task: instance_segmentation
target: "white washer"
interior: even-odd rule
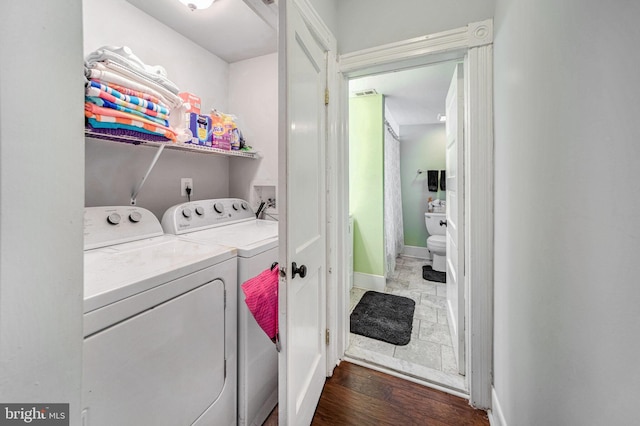
[[[239,199],[214,199],[190,202],[174,206],[167,210],[163,216],[162,225],[166,234],[176,234],[190,241],[209,244],[221,244],[236,248],[238,257],[238,286],[268,268],[278,260],[278,223],[273,221],[258,220],[248,203]],[[259,326],[246,306],[241,288],[239,289],[238,306],[238,358],[238,425],[261,425],[278,402],[278,356],[275,346]]]
[[[235,251],[229,247],[200,244],[179,239],[172,235],[164,235],[159,221],[150,211],[134,206],[128,207],[91,207],[85,209],[83,382],[82,387],[83,423],[94,426],[109,425],[233,425],[237,418],[237,287]]]

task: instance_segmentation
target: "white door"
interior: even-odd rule
[[[464,243],[464,179],[463,175],[464,167],[464,137],[463,133],[464,105],[464,92],[462,64],[458,64],[455,69],[446,99],[446,138],[447,142],[446,155],[446,199],[447,209],[446,254],[447,306],[449,325],[459,373],[465,375],[465,340]]]
[[[280,55],[279,98],[280,122],[279,163],[280,233],[280,252],[281,268],[286,268],[286,276],[281,276],[279,287],[279,322],[282,348],[279,359],[279,425],[310,425],[326,378],[326,300],[325,153],[325,123],[326,51],[316,41],[296,0],[280,0]],[[299,272],[294,272],[294,262]]]

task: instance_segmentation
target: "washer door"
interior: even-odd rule
[[[86,338],[83,347],[83,406],[86,410],[87,424],[91,426],[110,425],[187,425],[192,423],[215,401],[222,391],[225,381],[224,285],[221,280],[215,280]]]

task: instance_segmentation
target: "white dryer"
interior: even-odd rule
[[[85,209],[83,380],[82,384],[83,424],[94,426],[133,425],[233,425],[237,419],[237,311],[236,251],[227,247],[186,241],[171,235],[164,235],[159,221],[150,211],[134,206],[120,207],[91,207]]]
[[[168,234],[176,234],[190,241],[201,243],[227,245],[236,249],[238,257],[238,286],[268,268],[278,260],[278,222],[256,219],[255,214],[246,201],[238,199],[212,199],[191,202],[173,206],[164,213],[162,220],[163,229]],[[239,289],[238,306],[238,425],[261,425],[278,402],[278,355],[274,344],[261,329],[246,306],[242,290]]]

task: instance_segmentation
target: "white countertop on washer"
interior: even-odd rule
[[[252,257],[262,252],[278,246],[278,222],[265,220],[259,220],[257,219],[224,226],[216,227],[180,235],[187,240],[210,244],[217,244],[236,248],[238,256],[243,258]]]
[[[84,313],[89,312],[189,274],[232,258],[236,256],[236,251],[228,246],[203,244],[178,238],[172,234],[85,251],[84,258]]]

